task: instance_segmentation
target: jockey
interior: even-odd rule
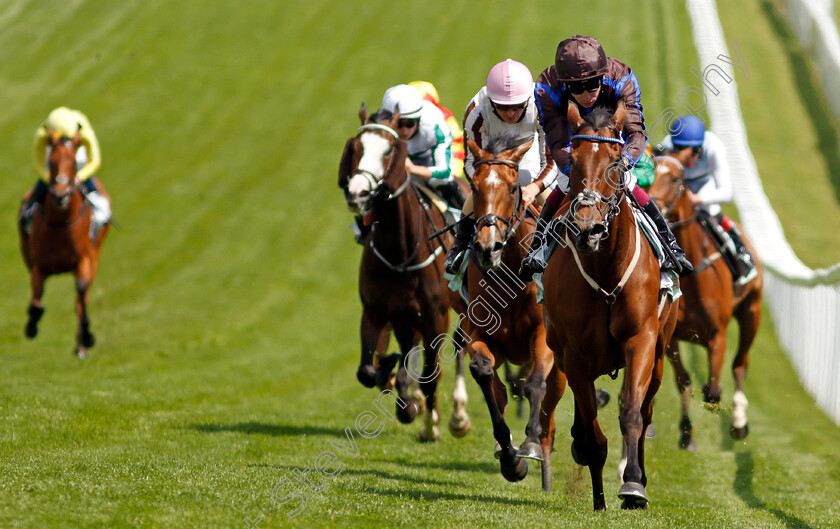
[[[420,92],[413,86],[402,84],[390,88],[384,93],[382,109],[393,114],[399,111],[400,118],[396,129],[400,138],[406,141],[408,154],[405,165],[408,172],[426,183],[452,207],[460,210],[463,205],[465,198],[452,173],[453,156],[451,147],[453,140],[451,131],[442,112],[431,102],[422,98]]]
[[[533,144],[519,163],[519,179],[523,203],[526,208],[533,202],[543,205],[559,173],[545,139],[545,134],[538,121],[538,113],[534,97],[534,86],[532,74],[525,65],[510,58],[493,66],[488,75],[486,84],[472,99],[467,107],[464,118],[464,128],[467,138],[472,139],[481,148],[486,150],[491,146],[510,148],[533,140]],[[464,203],[462,220],[457,224],[455,241],[447,256],[444,266],[447,272],[455,274],[474,235],[476,220],[468,215],[473,212],[473,200],[471,194]],[[472,152],[467,152],[465,163],[465,173],[471,178],[475,170]],[[568,191],[568,178],[564,176],[563,184]]]
[[[596,106],[615,109],[619,101],[624,101],[627,114],[621,135],[625,143],[620,163],[623,167],[626,190],[655,224],[661,240],[670,250],[669,266],[682,276],[692,272],[693,268],[655,204],[644,190],[636,184],[637,177],[632,170],[641,162],[646,173],[652,165],[644,153],[647,140],[643,121],[640,88],[635,75],[629,66],[605,54],[601,44],[593,37],[577,35],[563,41],[558,45],[554,65],[548,67],[539,76],[535,90],[541,125],[545,131],[552,155],[562,173],[568,175],[570,171],[571,127],[567,119],[567,105],[576,104],[582,116],[588,115]],[[533,274],[544,270],[546,264],[542,258],[545,252],[539,251],[544,241],[546,228],[559,208],[568,190],[557,186],[545,202],[531,247],[531,252],[523,261],[520,274],[529,280]]]
[[[414,81],[408,84],[414,87],[420,92],[422,98],[434,104],[442,113],[453,137],[453,142],[451,146],[453,159],[451,166],[452,175],[455,177],[464,177],[464,162],[465,156],[464,135],[461,124],[450,110],[442,105],[437,91],[433,84],[426,81]]]
[[[724,243],[723,247],[729,251],[735,270],[732,271],[737,284],[745,284],[757,275],[750,253],[743,241],[737,227],[721,211],[720,204],[731,202],[733,197],[732,182],[723,141],[711,131],[707,131],[703,123],[693,115],[685,115],[674,121],[669,128],[671,133],[664,139],[660,149],[673,154],[690,149],[691,155],[684,164],[685,169],[686,193],[692,203],[709,217],[715,230]],[[721,237],[720,228],[725,235]]]
[[[50,176],[48,160],[50,135],[54,133],[61,137],[74,138],[76,134],[80,135],[80,145],[76,153],[76,162],[77,166],[76,179],[83,184],[81,189],[92,206],[94,221],[101,226],[110,221],[111,213],[109,201],[98,192],[94,175],[101,165],[100,148],[94,131],[87,117],[79,111],[63,107],[52,110],[42,125],[35,131],[33,153],[34,166],[39,175],[33,190],[21,209],[20,221],[25,227],[29,224],[38,204],[42,204],[47,193]]]

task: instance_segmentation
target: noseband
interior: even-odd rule
[[[509,218],[499,217],[491,212],[476,219],[475,230],[476,235],[480,229],[484,227],[496,226],[499,222],[505,226],[503,232],[503,239],[505,243],[515,234],[516,230],[524,218],[524,212],[521,216],[519,212],[522,202],[521,188],[518,184],[515,188],[515,203],[513,213]],[[510,166],[518,170],[518,164],[510,160],[496,159],[487,159],[475,162],[474,167],[484,164],[502,164]],[[475,188],[471,181],[471,187]]]

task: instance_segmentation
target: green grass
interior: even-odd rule
[[[552,495],[542,494],[536,472],[518,485],[507,483],[498,473],[488,415],[475,383],[468,380],[473,430],[467,438],[423,446],[414,440],[419,426],[390,422],[376,439],[357,438],[359,456],[339,455],[346,468],[293,519],[271,501],[272,488],[336,443],[377,395],[357,384],[359,302],[356,290],[359,250],[345,226],[351,221],[335,183],[341,146],[356,127],[359,102],[376,108],[387,85],[419,79],[434,81],[446,105],[457,113],[482,84],[490,65],[509,56],[524,61],[536,75],[551,62],[558,39],[575,33],[598,34],[608,52],[631,63],[644,88],[646,115],[655,115],[694,81],[689,68],[697,63],[687,16],[680,4],[662,1],[623,7],[604,1],[567,15],[551,2],[508,4],[369,2],[359,4],[316,1],[302,3],[224,2],[10,2],[0,5],[0,84],[5,104],[0,117],[0,165],[9,191],[0,197],[7,228],[0,231],[0,280],[5,294],[0,309],[0,527],[247,527],[244,518],[262,516],[261,529],[277,527],[658,527],[830,528],[840,523],[840,432],[803,391],[775,339],[766,313],[747,383],[751,436],[743,443],[728,438],[729,410],[714,416],[695,397],[693,414],[700,451],[692,455],[676,449],[679,413],[670,367],[655,410],[659,437],[648,444],[650,511],[633,513],[618,510],[616,469],[620,442],[614,401],[603,415],[611,449],[605,476],[609,512],[592,514],[588,473],[573,464],[569,455],[570,392],[559,405]],[[101,177],[114,199],[114,211],[123,228],[108,236],[92,296],[91,316],[98,343],[84,363],[71,356],[74,328],[71,281],[67,276],[48,281],[40,337],[31,342],[22,338],[29,284],[17,247],[13,216],[21,193],[35,180],[30,160],[31,134],[50,109],[60,104],[83,109],[95,125],[105,157]],[[769,192],[785,194],[793,177],[814,172],[790,163],[791,176],[765,180]],[[704,355],[692,350],[686,358],[699,388],[706,372]],[[820,259],[827,247],[794,231],[792,242]],[[797,192],[827,195],[819,173],[797,187]],[[752,143],[757,158],[779,157],[778,143]],[[747,40],[764,22],[737,35],[748,62]],[[451,393],[453,368],[445,366],[442,395]],[[444,422],[452,407],[447,396],[440,401]],[[810,209],[787,212],[811,223]],[[804,145],[798,153],[819,159],[821,153]],[[732,381],[724,376],[724,399],[731,399]],[[518,442],[525,423],[512,418]],[[752,115],[743,101],[752,138]],[[616,393],[616,382],[598,381]]]

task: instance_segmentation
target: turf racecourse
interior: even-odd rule
[[[728,438],[729,409],[711,413],[695,397],[693,415],[700,452],[689,454],[676,449],[678,408],[670,367],[654,413],[659,437],[648,444],[650,511],[620,512],[615,471],[621,446],[614,400],[602,415],[611,450],[604,478],[609,512],[592,514],[588,472],[575,466],[569,454],[570,392],[558,407],[552,495],[541,493],[537,472],[515,485],[499,475],[486,408],[473,381],[468,381],[473,431],[464,439],[423,446],[414,440],[419,426],[388,423],[376,439],[356,437],[358,456],[333,449],[377,394],[355,382],[358,347],[357,248],[345,226],[351,221],[335,183],[340,148],[357,126],[356,110],[363,99],[374,108],[386,86],[419,78],[435,82],[446,104],[458,112],[480,86],[491,64],[509,56],[524,61],[535,74],[551,62],[558,39],[578,32],[598,35],[609,53],[627,60],[641,78],[647,116],[656,115],[694,81],[689,68],[697,62],[683,5],[669,2],[597,3],[563,14],[552,1],[521,4],[450,2],[173,2],[0,2],[0,135],[4,140],[0,163],[7,187],[2,196],[0,340],[0,527],[204,527],[261,527],[440,527],[827,528],[840,526],[840,433],[804,392],[777,344],[766,314],[747,381],[751,435],[744,443]],[[74,327],[70,278],[49,279],[40,336],[30,343],[22,335],[29,286],[17,245],[13,219],[20,195],[34,180],[29,151],[35,126],[59,103],[83,109],[92,120],[103,147],[103,177],[122,228],[108,236],[91,297],[91,319],[98,343],[84,363],[71,356]],[[788,64],[794,54],[774,41],[785,38],[769,2],[751,1],[741,26],[727,25],[756,69]],[[270,499],[273,486],[309,466],[327,449],[337,453],[345,468],[292,519]],[[823,207],[836,216],[836,183],[817,169],[790,164],[790,174],[767,173],[764,186],[777,191],[796,178],[798,188],[828,198]],[[826,231],[797,237],[791,243],[819,258],[840,251]],[[814,110],[797,87],[780,84],[777,96]],[[698,381],[705,377],[705,357],[687,348],[687,363]],[[756,157],[779,157],[779,143],[751,143]],[[813,210],[786,208],[784,223],[805,224]],[[825,152],[807,143],[796,154],[821,159]],[[789,127],[808,130],[808,114],[799,121],[789,114]],[[444,393],[452,391],[452,366],[445,366]],[[748,124],[762,111],[744,103]],[[729,373],[724,378],[725,403],[732,397]],[[448,418],[451,403],[443,397],[440,411]],[[520,442],[525,423],[513,419]],[[616,392],[616,383],[606,379],[598,383]]]

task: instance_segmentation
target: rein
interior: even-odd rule
[[[43,206],[39,209],[47,225],[52,226],[69,226],[74,224],[82,218],[89,207],[90,203],[78,187],[74,185],[69,192],[61,196],[53,194],[51,190],[49,192],[50,196],[61,199],[70,196],[78,191],[82,196],[83,204],[77,216],[70,220],[56,221],[47,219],[45,209]]]

